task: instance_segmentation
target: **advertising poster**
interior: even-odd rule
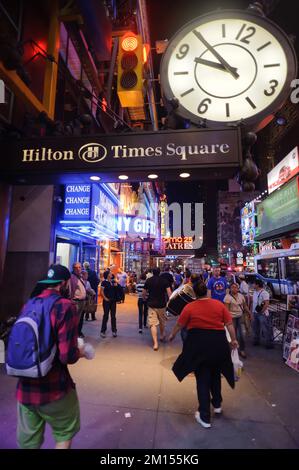
[[[254,244],[255,232],[256,225],[255,220],[255,206],[254,202],[249,202],[241,211],[241,222],[242,242],[242,246],[246,246]]]
[[[297,223],[299,227],[299,203],[298,176],[285,185],[257,205],[257,215],[258,223],[257,236],[265,238],[268,236],[285,232],[292,228],[296,228]]]
[[[287,325],[284,341],[283,352],[283,357],[286,361],[287,365],[298,372],[299,372],[299,318],[293,315],[289,315]]]
[[[268,182],[268,190],[269,194],[277,189],[296,175],[299,171],[299,164],[298,147],[295,147],[284,159],[269,172],[267,176]]]
[[[243,245],[242,241],[241,222],[241,211],[244,207],[246,202],[248,202],[249,197],[254,198],[256,193],[244,193],[236,192],[218,191],[218,236],[219,251],[222,252],[231,247],[231,250],[236,252],[242,250]]]

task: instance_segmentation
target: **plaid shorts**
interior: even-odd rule
[[[53,436],[56,442],[62,442],[70,440],[80,429],[80,414],[78,398],[75,390],[70,390],[63,398],[44,405],[36,406],[32,406],[24,405],[18,402],[17,407],[18,416],[17,435],[17,440],[19,448],[24,449],[36,449],[40,448],[44,440],[45,425],[48,423],[52,429]]]

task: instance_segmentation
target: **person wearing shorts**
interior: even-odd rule
[[[160,276],[160,269],[156,267],[153,271],[153,276],[146,280],[143,291],[143,299],[147,299],[147,303],[149,308],[148,317],[148,325],[149,325],[153,341],[153,348],[156,352],[158,349],[158,332],[157,328],[159,325],[160,333],[160,341],[164,342],[166,338],[165,331],[165,326],[167,318],[166,315],[166,307],[167,301],[171,294],[171,289],[167,280]]]
[[[46,376],[38,378],[21,377],[17,384],[17,439],[18,447],[22,449],[39,449],[44,441],[44,432],[46,423],[50,425],[56,444],[56,449],[67,449],[71,447],[72,438],[80,430],[80,417],[79,404],[74,383],[70,375],[67,364],[74,364],[79,358],[84,357],[83,347],[78,348],[78,326],[79,320],[75,304],[70,300],[59,296],[50,311],[51,325],[57,339],[57,353],[51,368]],[[71,274],[66,267],[59,265],[53,265],[49,268],[47,278],[38,283],[46,287],[38,297],[46,298],[54,293],[64,293]]]
[[[43,445],[45,426],[47,423],[52,429],[53,437],[56,443],[56,448],[58,448],[66,442],[70,442],[74,436],[80,429],[80,414],[78,398],[75,390],[73,389],[62,398],[44,405],[36,406],[25,406],[18,402],[18,407],[17,411],[18,415],[17,440],[20,448],[25,449],[38,449]]]

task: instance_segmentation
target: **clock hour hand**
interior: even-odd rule
[[[206,47],[219,61],[224,67],[235,79],[239,78],[239,74],[235,71],[235,68],[231,67],[220,54],[216,51],[214,47],[210,45],[202,35],[201,33],[196,30],[192,30],[195,35]]]
[[[200,58],[196,58],[193,60],[197,63],[212,67],[223,71],[229,72],[222,64],[204,59]],[[237,73],[237,68],[232,67],[232,70]]]

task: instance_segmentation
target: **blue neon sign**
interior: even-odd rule
[[[104,184],[99,185],[93,184],[72,184],[65,186],[65,193],[63,219],[60,223],[63,229],[86,237],[98,239],[118,239],[117,221],[118,203],[118,199],[108,186]]]
[[[91,189],[91,185],[77,184],[67,185],[65,187],[64,212],[63,220],[90,220]]]

